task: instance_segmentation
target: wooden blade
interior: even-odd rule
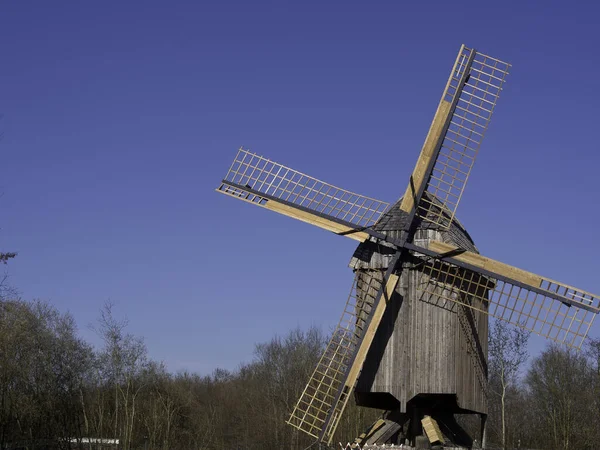
[[[400,208],[410,214],[417,198],[418,202],[416,214],[421,218],[448,228],[454,216],[483,138],[488,126],[510,65],[462,46],[456,60],[408,187]],[[424,189],[425,195],[419,196],[420,189]],[[430,172],[427,170],[433,164]]]
[[[344,235],[361,242],[368,238],[368,234],[359,230],[373,225],[389,207],[388,203],[353,193],[329,184],[244,150],[240,149],[227,174],[217,191],[279,213],[311,224],[335,233]]]
[[[383,280],[384,276],[381,271],[356,271],[353,285],[340,321],[292,413],[288,420],[289,424],[323,442],[330,443],[358,378],[368,351],[385,310],[387,300],[391,297],[399,278],[396,274],[390,275],[384,287]]]
[[[468,251],[440,260],[429,260],[417,266],[422,275],[418,287],[423,301],[449,300],[486,313],[493,317],[521,327],[552,340],[576,348],[580,348],[600,308],[600,297],[582,290],[523,270]],[[427,248],[442,256],[457,249],[454,246],[441,242],[431,241]]]

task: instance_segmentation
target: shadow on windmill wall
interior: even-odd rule
[[[383,392],[367,392],[373,384],[378,371],[387,345],[394,331],[394,326],[404,299],[399,293],[394,292],[385,311],[381,322],[382,326],[377,329],[372,345],[367,355],[359,380],[355,393],[355,401],[361,406],[389,410],[395,410],[400,408],[400,403],[391,393]]]

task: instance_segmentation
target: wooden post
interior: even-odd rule
[[[487,416],[486,414],[482,414],[480,415],[481,423],[481,449],[485,449],[487,445],[487,428],[486,426]]]

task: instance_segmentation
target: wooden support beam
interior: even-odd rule
[[[542,281],[542,277],[515,267],[469,251],[457,255],[453,255],[454,259],[467,263],[515,280],[529,285],[536,288],[540,288]],[[429,241],[428,248],[441,254],[449,252],[458,249],[455,246],[437,241]]]
[[[414,206],[414,198],[420,187],[423,183],[427,183],[428,180],[425,179],[425,174],[438,142],[444,129],[444,125],[450,113],[451,107],[451,103],[442,98],[439,105],[431,125],[414,170],[409,180],[409,184],[404,195],[400,208],[405,212],[410,213]]]
[[[336,233],[346,233],[354,229],[309,212],[280,203],[274,200],[269,200],[263,205],[259,205],[268,209],[293,218],[330,231]],[[362,232],[356,232],[343,235],[360,242],[363,242],[369,238],[368,233]]]
[[[384,313],[388,302],[394,291],[399,280],[399,276],[395,274],[391,274],[388,279],[383,296],[385,297],[379,301],[376,307],[371,320],[363,338],[347,378],[345,384],[349,389],[353,389],[361,370],[368,351],[371,345]]]
[[[360,444],[362,445],[366,443],[369,438],[373,436],[373,434],[380,430],[380,429],[386,425],[386,421],[380,418],[375,421],[371,426],[357,437],[354,442],[356,444]]]
[[[546,277],[541,276],[469,251],[464,251],[459,254],[452,255],[452,259],[457,260],[516,281],[532,287],[533,288],[550,293],[553,298],[564,301],[556,296],[564,298],[566,303],[577,306],[582,307],[595,313],[599,312],[599,296],[583,290]],[[440,254],[446,253],[458,249],[455,246],[437,241],[430,241],[428,245],[428,249]]]
[[[437,442],[441,443],[442,445],[446,443],[445,442],[443,435],[436,420],[426,414],[421,421],[424,430],[429,442],[433,444]]]

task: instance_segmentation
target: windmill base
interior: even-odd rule
[[[463,410],[454,405],[447,403],[443,395],[427,395],[414,397],[407,405],[404,413],[400,409],[389,411],[380,419],[375,422],[354,441],[358,444],[404,444],[419,448],[431,448],[431,445],[442,445],[442,442],[431,442],[424,433],[422,421],[425,416],[429,416],[436,421],[443,436],[443,445],[457,448],[473,448],[474,438],[467,433],[456,420],[454,414],[478,414],[481,420],[480,432],[476,439],[482,442],[485,428],[486,415]]]

